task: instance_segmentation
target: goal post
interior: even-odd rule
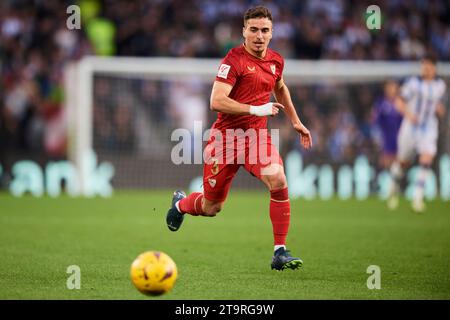
[[[65,104],[68,116],[68,158],[76,167],[81,194],[89,195],[89,158],[93,150],[97,155],[100,149],[104,151],[104,156],[100,155],[99,159],[107,159],[110,154],[122,166],[129,166],[130,170],[118,168],[122,178],[118,182],[118,187],[131,188],[140,188],[148,185],[139,179],[153,180],[155,186],[159,184],[162,188],[172,186],[164,183],[165,178],[180,177],[183,173],[167,163],[171,160],[167,149],[171,146],[170,131],[176,127],[174,123],[169,125],[164,122],[174,116],[182,124],[183,119],[193,115],[185,111],[180,113],[180,103],[170,101],[189,86],[191,91],[199,90],[202,94],[192,95],[188,103],[194,110],[207,109],[210,91],[217,69],[220,64],[221,59],[168,58],[106,57],[86,56],[79,61],[67,65],[65,69]],[[366,84],[380,84],[391,78],[399,80],[419,73],[419,62],[363,61],[336,61],[328,60],[310,61],[286,60],[283,76],[289,87],[321,85],[333,85],[348,86]],[[450,63],[439,63],[438,68],[439,75],[446,78],[450,77]],[[133,154],[138,157],[138,149],[148,156],[136,165],[127,153]],[[132,143],[120,140],[120,134],[127,136]],[[101,117],[108,117],[110,123],[102,122]],[[100,98],[96,94],[105,91]],[[136,176],[136,183],[131,179]],[[96,136],[99,140],[96,147]],[[130,124],[124,124],[127,120]]]

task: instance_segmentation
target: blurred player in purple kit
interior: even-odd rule
[[[395,105],[395,101],[398,94],[398,85],[396,81],[392,80],[388,80],[384,85],[384,95],[375,104],[373,110],[373,117],[375,125],[379,128],[382,136],[382,154],[380,158],[380,163],[383,169],[389,169],[396,157],[397,151],[397,141],[398,133],[402,120],[402,116],[398,111]]]

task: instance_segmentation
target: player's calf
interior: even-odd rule
[[[178,211],[182,214],[189,214],[195,216],[208,216],[212,217],[216,215],[221,210],[223,202],[210,201],[203,197],[203,193],[199,192],[194,192],[179,201],[177,207]]]

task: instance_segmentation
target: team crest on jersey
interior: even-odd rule
[[[211,187],[214,188],[216,184],[216,179],[208,179],[208,181]]]
[[[275,75],[276,71],[276,67],[273,63],[272,65],[270,65],[271,70],[274,75]]]
[[[221,64],[219,68],[219,70],[217,76],[221,78],[227,79],[228,74],[231,68],[231,66],[226,64]]]

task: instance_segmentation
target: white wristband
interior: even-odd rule
[[[257,106],[250,106],[249,112],[251,115],[260,116],[267,116],[272,115],[272,108],[273,104],[274,103],[270,102],[263,105]]]

